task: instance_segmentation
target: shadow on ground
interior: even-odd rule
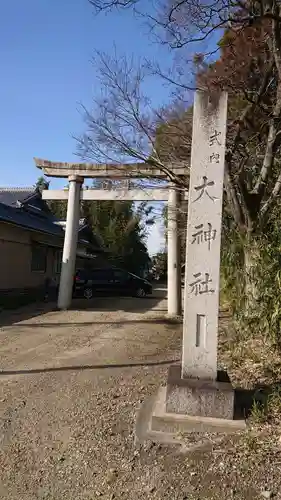
[[[155,307],[166,297],[166,292],[159,293],[143,298],[121,297],[96,297],[90,300],[74,299],[70,310],[97,311],[101,312],[106,311],[106,312],[119,311],[138,313],[142,313],[147,312],[152,309],[159,312],[160,311],[166,312],[166,308],[165,306],[158,308]]]
[[[21,307],[15,310],[5,310],[0,312],[0,327],[3,327],[13,325],[18,322],[24,321],[41,315],[55,310],[55,303],[36,303]]]
[[[151,310],[165,314],[167,312],[165,305],[158,307],[156,306],[165,299],[167,292],[165,288],[164,288],[154,290],[153,295],[143,298],[107,296],[97,296],[90,300],[80,299],[73,299],[72,304],[69,310],[73,311],[82,310],[80,311],[107,312],[121,311],[136,313],[144,313]],[[13,311],[9,310],[0,312],[0,327],[12,325],[15,323],[24,321],[41,315],[50,312],[58,311],[56,302],[50,302],[46,303],[42,302],[25,306]],[[70,326],[74,326],[74,324],[69,324]],[[67,326],[68,322],[64,325]]]
[[[170,365],[180,361],[172,359],[173,360],[169,360],[150,362],[131,363],[123,364],[116,364],[94,365],[68,366],[58,367],[40,368],[32,369],[12,370],[8,370],[0,371],[0,377],[15,375],[45,373],[55,372],[74,371],[94,370],[109,369],[131,368],[138,367],[144,367]]]
[[[241,387],[236,387],[234,391],[234,419],[248,419],[251,415],[253,407],[255,404],[264,408],[266,408],[269,399],[273,393],[275,393],[276,389],[281,390],[281,381],[277,381],[273,384],[257,384],[251,389],[245,389]],[[218,372],[217,381],[225,383],[231,383],[230,379],[226,371],[220,370]]]
[[[163,316],[159,316],[148,318],[140,318],[133,320],[113,320],[112,322],[106,321],[98,321],[94,320],[92,321],[70,322],[50,322],[30,323],[26,322],[18,325],[14,324],[13,329],[17,326],[21,328],[21,329],[34,327],[38,328],[67,327],[71,328],[76,327],[96,325],[104,325],[109,324],[114,327],[118,328],[125,324],[132,324],[165,325],[172,328],[176,325],[182,324],[182,318],[180,317],[170,318],[164,315],[167,311],[163,308],[154,308],[152,312],[163,312]],[[221,318],[225,318],[229,316],[224,313],[218,317]],[[113,311],[113,308],[109,309],[103,309],[102,306],[99,310]]]
[[[254,405],[266,410],[270,397],[274,394],[277,388],[281,389],[281,381],[276,382],[276,383],[268,385],[261,385],[257,384],[254,388],[250,390],[239,388],[235,389],[235,419],[243,418],[247,419],[251,416]]]
[[[108,324],[112,327],[116,326],[116,328],[126,325],[132,324],[165,325],[168,327],[174,328],[174,326],[181,323],[180,319],[161,318],[163,317],[156,318],[152,318],[146,319],[126,320],[111,321],[96,321],[68,322],[48,322],[44,323],[40,322],[39,324],[35,323],[26,323],[13,324],[13,328],[19,327],[20,329],[36,327],[37,328],[49,328],[56,327],[54,328],[64,327],[62,328],[68,327],[70,328],[75,327],[79,327],[97,325],[104,325]]]

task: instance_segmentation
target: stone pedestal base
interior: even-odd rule
[[[246,424],[244,420],[233,420],[220,418],[197,416],[192,416],[187,414],[171,413],[166,411],[166,393],[167,387],[161,387],[156,396],[150,420],[148,426],[148,432],[151,434],[150,439],[159,440],[159,437],[164,435],[169,436],[174,439],[179,439],[179,435],[182,435],[192,433],[209,433],[230,434],[246,429]]]
[[[199,417],[208,417],[232,420],[234,413],[234,391],[230,382],[214,381],[208,381],[197,379],[181,379],[181,369],[180,365],[170,366],[168,377],[166,395],[166,412]]]
[[[234,411],[234,390],[224,373],[218,373],[218,381],[206,381],[190,379],[181,379],[181,367],[175,365],[170,367],[167,384],[165,387],[161,387],[155,397],[144,402],[138,413],[135,432],[137,442],[142,442],[148,439],[153,441],[177,444],[183,444],[185,435],[202,434],[207,438],[209,434],[230,434],[246,429],[246,421]]]

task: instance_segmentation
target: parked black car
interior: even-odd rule
[[[86,270],[77,270],[75,275],[73,292],[75,297],[84,297],[90,299],[94,294],[103,295],[116,295],[144,297],[149,294],[152,294],[152,286],[149,281],[119,268],[98,268],[100,269]]]

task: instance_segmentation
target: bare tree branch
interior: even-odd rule
[[[99,162],[127,162],[133,159],[144,162],[161,170],[169,180],[180,186],[184,185],[184,180],[173,172],[173,165],[180,162],[173,152],[167,154],[164,144],[170,140],[173,135],[179,137],[180,121],[176,121],[168,126],[162,134],[161,152],[156,140],[157,128],[162,124],[166,125],[164,111],[154,111],[149,100],[142,91],[142,85],[147,75],[144,67],[139,64],[135,65],[133,60],[129,61],[125,58],[121,58],[116,55],[111,58],[100,52],[97,56],[99,63],[99,78],[101,89],[101,94],[94,102],[94,111],[83,109],[88,132],[79,139],[79,155],[85,159],[89,159]],[[191,142],[189,138],[189,148]]]
[[[163,170],[170,180],[180,187],[188,187],[188,176],[183,180],[174,175],[172,165],[189,164],[191,145],[191,94],[195,88],[204,88],[210,91],[223,89],[229,91],[229,118],[227,138],[225,185],[229,205],[236,223],[242,231],[251,233],[258,229],[280,195],[281,167],[279,159],[281,139],[281,6],[278,0],[153,0],[148,4],[137,0],[90,0],[97,12],[113,9],[131,9],[148,23],[153,33],[162,44],[174,49],[182,61],[169,70],[158,64],[151,63],[144,65],[115,57],[110,59],[100,54],[100,80],[102,92],[99,98],[95,100],[93,111],[85,113],[88,132],[80,141],[80,155],[99,161],[121,161],[131,159],[142,160]],[[152,76],[158,76],[170,87],[173,100],[169,109],[155,110],[143,91],[144,80]],[[220,37],[220,57],[214,62],[215,50],[209,50]]]
[[[89,0],[89,3],[93,6],[97,13],[104,11],[110,10],[114,8],[127,8],[131,7],[135,5],[140,1],[138,0]]]

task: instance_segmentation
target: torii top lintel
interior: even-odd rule
[[[47,160],[36,158],[34,158],[35,163],[38,168],[42,169],[46,176],[55,177],[69,177],[75,175],[87,178],[112,178],[145,177],[167,178],[167,174],[165,174],[165,168],[162,169],[145,163],[111,164],[74,163],[60,162],[54,162]],[[168,169],[175,175],[180,176],[186,175],[184,167],[179,165],[175,165]]]

